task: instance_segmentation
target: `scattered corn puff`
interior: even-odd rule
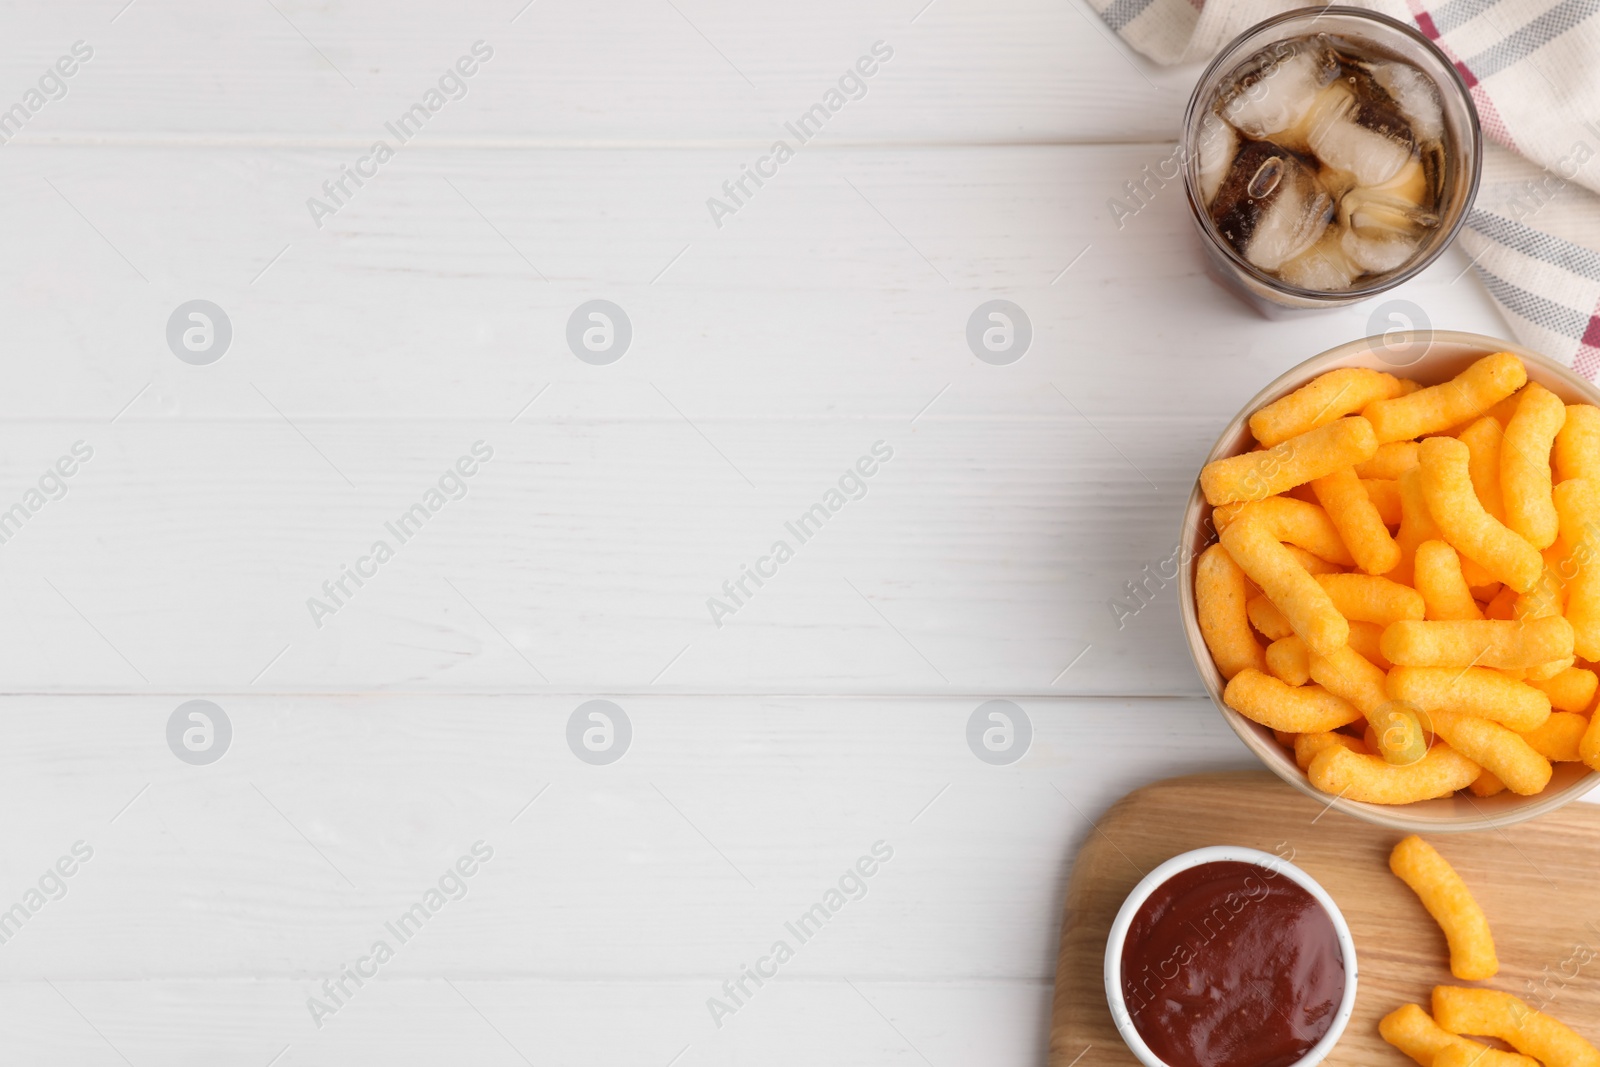
[[[1492,406],[1485,414],[1489,417],[1493,418],[1501,425],[1502,430],[1507,426],[1514,415],[1521,398],[1519,391],[1503,399]]]
[[[1533,589],[1519,595],[1513,605],[1513,619],[1537,618],[1563,614],[1564,605],[1563,584],[1556,570],[1546,565]]]
[[[1259,514],[1267,520],[1276,538],[1283,543],[1310,573],[1337,573],[1354,561],[1319,503],[1279,494],[1260,501],[1242,501],[1216,507],[1211,513],[1212,527],[1219,536],[1245,508],[1259,506]],[[1301,541],[1333,557],[1334,563],[1302,545]]]
[[[1426,541],[1442,539],[1442,533],[1429,511],[1422,487],[1420,467],[1403,472],[1397,482],[1401,501],[1401,519],[1395,539],[1401,551],[1401,563],[1386,576],[1402,584],[1411,584],[1414,579],[1414,559],[1417,548]]]
[[[1306,770],[1315,756],[1325,748],[1332,746],[1339,746],[1347,748],[1354,752],[1362,753],[1366,751],[1362,741],[1347,734],[1334,731],[1323,731],[1314,733],[1298,734],[1292,744],[1297,764],[1301,770]]]
[[[1483,770],[1478,778],[1468,785],[1469,791],[1476,797],[1485,798],[1497,795],[1506,790],[1504,783],[1488,770]]]
[[[1309,483],[1292,487],[1284,491],[1282,496],[1315,505],[1320,505]]]
[[[1548,680],[1559,675],[1568,669],[1573,667],[1576,661],[1576,656],[1570,656],[1552,661],[1532,667],[1526,669],[1523,679],[1531,683]]]
[[[1569,547],[1569,554],[1560,574],[1566,581],[1566,615],[1575,630],[1574,652],[1588,661],[1600,660],[1600,483],[1582,479],[1569,479],[1556,486],[1553,496],[1560,522],[1562,539]]]
[[[1475,588],[1502,584],[1488,570],[1476,561],[1464,555],[1460,557],[1463,575],[1469,586]]]
[[[1425,541],[1417,547],[1414,563],[1414,582],[1425,603],[1425,619],[1437,621],[1462,620],[1479,620],[1484,617],[1462,574],[1460,557],[1449,544],[1441,540]]]
[[[1600,714],[1596,714],[1590,718],[1589,725],[1579,744],[1579,754],[1582,761],[1593,770],[1600,771]]]
[[[1494,620],[1509,621],[1513,619],[1516,601],[1522,595],[1509,586],[1503,586],[1488,603],[1483,610],[1485,618]]]
[[[1302,639],[1292,634],[1269,645],[1265,655],[1266,671],[1289,686],[1305,686],[1311,677],[1309,653]]]
[[[1399,484],[1397,480],[1381,479],[1362,479],[1361,484],[1367,495],[1386,527],[1397,526],[1401,522],[1402,514]]]
[[[1386,578],[1364,574],[1342,573],[1315,576],[1315,580],[1325,590],[1340,613],[1348,620],[1369,622],[1384,626],[1403,620],[1422,620],[1425,613],[1425,603],[1422,595],[1415,590]]]
[[[1456,667],[1482,666],[1509,669],[1525,668],[1573,655],[1573,626],[1562,616],[1520,621],[1500,620],[1466,621],[1397,621],[1386,628],[1381,643],[1383,655],[1396,665],[1413,666]]]
[[[1413,890],[1444,933],[1449,946],[1451,974],[1459,980],[1480,981],[1493,977],[1499,969],[1493,940],[1486,917],[1457,872],[1432,846],[1414,834],[1395,845],[1389,857],[1390,870]]]
[[[1267,523],[1278,541],[1301,547],[1321,559],[1342,566],[1353,566],[1356,560],[1342,539],[1339,530],[1327,512],[1320,505],[1284,496],[1276,496],[1257,502],[1227,506],[1217,511],[1225,511],[1229,508],[1249,506],[1258,519]]]
[[[1441,1028],[1426,1011],[1416,1004],[1406,1004],[1383,1018],[1378,1026],[1383,1039],[1413,1059],[1422,1067],[1435,1067],[1435,1056],[1445,1048],[1455,1046],[1463,1048],[1474,1057],[1483,1054],[1483,1059],[1476,1061],[1479,1067],[1539,1067],[1538,1062],[1527,1057],[1494,1049],[1450,1033]]]
[[[1512,618],[1517,621],[1563,615],[1564,609],[1564,588],[1556,570],[1547,564],[1542,572],[1540,580],[1530,592],[1518,595],[1512,606]],[[1555,677],[1575,664],[1575,656],[1570,656],[1526,668],[1526,681],[1542,681]]]
[[[1361,739],[1365,751],[1371,754],[1383,756],[1382,743],[1376,731],[1370,722],[1366,722],[1362,730]],[[1385,762],[1395,762],[1384,756]],[[1351,729],[1362,724],[1352,724]]]
[[[1478,420],[1462,431],[1458,438],[1469,449],[1469,474],[1475,493],[1486,511],[1498,521],[1505,522],[1505,513],[1501,487],[1500,463],[1504,429],[1493,417],[1485,417]]]
[[[1475,495],[1468,473],[1468,450],[1464,444],[1451,438],[1437,437],[1424,440],[1419,449],[1421,484],[1429,511],[1445,537],[1462,555],[1478,563],[1495,578],[1524,593],[1532,590],[1543,571],[1544,562],[1536,546],[1487,514]]]
[[[1214,507],[1210,515],[1210,522],[1213,530],[1219,535],[1236,518],[1238,514],[1250,501],[1241,501]]]
[[[1556,476],[1561,481],[1578,478],[1600,482],[1600,408],[1587,404],[1567,405],[1565,421],[1555,440],[1552,458]]]
[[[1368,717],[1390,702],[1385,687],[1386,673],[1346,645],[1327,656],[1313,654],[1308,657],[1310,678],[1329,692],[1347,701]]]
[[[1435,1057],[1432,1067],[1509,1067],[1526,1064],[1537,1065],[1538,1061],[1526,1056],[1484,1046],[1471,1047],[1459,1042],[1442,1048]]]
[[[1360,712],[1346,701],[1314,685],[1292,687],[1272,676],[1247,668],[1234,677],[1225,689],[1224,700],[1228,706],[1253,721],[1274,729],[1297,733],[1317,733],[1336,729],[1360,718]]]
[[[1404,767],[1391,765],[1378,756],[1357,754],[1342,747],[1330,747],[1317,754],[1308,767],[1308,776],[1316,787],[1326,793],[1358,801],[1380,804],[1405,804],[1448,795],[1469,785],[1480,773],[1479,766],[1446,745],[1434,745],[1420,761]]]
[[[1424,723],[1418,708],[1401,701],[1389,701],[1367,715],[1372,735],[1367,748],[1392,765],[1407,766],[1417,762],[1426,755],[1432,740],[1431,731]]]
[[[1350,633],[1347,644],[1351,648],[1384,671],[1388,671],[1392,666],[1391,662],[1381,654],[1381,643],[1382,627],[1373,623],[1357,621],[1349,623]]]
[[[1329,573],[1340,573],[1340,567],[1312,554],[1299,546],[1285,543],[1284,547],[1295,561],[1310,574],[1315,575]]]
[[[1389,696],[1429,712],[1440,709],[1491,719],[1516,732],[1531,730],[1543,725],[1550,715],[1550,698],[1539,689],[1507,677],[1502,672],[1482,667],[1417,667],[1397,666],[1388,673],[1385,686]]]
[[[1543,725],[1533,730],[1522,732],[1521,737],[1534,751],[1551,762],[1581,762],[1581,742],[1590,722],[1589,718],[1577,713],[1558,711],[1552,713]]]
[[[1600,686],[1600,676],[1589,670],[1570,666],[1550,679],[1529,682],[1535,687],[1546,693],[1553,708],[1562,711],[1580,713],[1588,711],[1593,703],[1596,691]]]
[[[1551,455],[1554,442],[1565,421],[1566,407],[1560,399],[1536,382],[1530,382],[1522,392],[1522,398],[1505,432],[1501,452],[1501,489],[1506,516],[1504,524],[1541,551],[1553,543],[1558,533],[1558,520],[1552,497]]]
[[[1417,442],[1410,440],[1382,443],[1372,458],[1356,465],[1355,469],[1358,476],[1364,479],[1380,479],[1389,480],[1398,479],[1403,472],[1417,465]]]
[[[1496,404],[1522,387],[1528,378],[1521,360],[1509,353],[1497,353],[1478,360],[1451,381],[1422,389],[1403,397],[1377,401],[1361,411],[1372,424],[1378,444],[1406,440],[1446,430],[1480,416]]]
[[[1378,447],[1371,424],[1361,417],[1346,417],[1290,438],[1268,449],[1213,461],[1203,468],[1200,475],[1201,487],[1208,501],[1214,506],[1240,501],[1259,501],[1371,457]]]
[[[1315,480],[1310,484],[1328,519],[1337,532],[1337,540],[1348,549],[1354,563],[1369,575],[1381,575],[1395,568],[1400,563],[1400,549],[1389,532],[1378,509],[1372,502],[1362,483],[1350,467]],[[1317,553],[1331,560],[1333,556]]]
[[[1317,580],[1308,573],[1276,538],[1269,524],[1247,509],[1222,532],[1222,543],[1234,560],[1280,610],[1295,632],[1305,640],[1309,648],[1319,652],[1331,651],[1347,643],[1349,631],[1348,624]]]
[[[1201,554],[1195,573],[1194,590],[1198,620],[1206,645],[1224,678],[1230,678],[1247,667],[1263,669],[1266,663],[1262,649],[1251,630],[1246,610],[1247,599],[1245,575],[1220,544],[1213,544]]]
[[[1533,1057],[1548,1067],[1600,1067],[1600,1051],[1578,1034],[1549,1015],[1536,1011],[1517,997],[1497,990],[1440,986],[1433,991],[1433,1014],[1439,1025],[1449,1032],[1499,1038],[1524,1054]]]
[[[1400,380],[1391,374],[1363,368],[1341,368],[1322,374],[1297,390],[1255,412],[1249,420],[1250,429],[1258,442],[1268,448],[1346,416],[1360,411],[1371,403],[1400,396],[1403,390]]]
[[[1251,598],[1246,605],[1248,618],[1253,627],[1271,642],[1291,635],[1293,630],[1280,612],[1265,595],[1261,594]]]
[[[1481,767],[1494,773],[1509,790],[1520,795],[1533,795],[1541,792],[1554,774],[1550,761],[1538,753],[1522,736],[1486,718],[1436,708],[1431,714],[1434,729],[1441,740]]]

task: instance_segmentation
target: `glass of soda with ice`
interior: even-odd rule
[[[1201,76],[1184,117],[1185,187],[1214,275],[1263,311],[1345,306],[1400,284],[1423,270],[1447,247],[1464,221],[1477,190],[1482,152],[1477,114],[1467,88],[1449,59],[1416,30],[1385,16],[1358,8],[1331,6],[1290,11],[1257,24],[1226,47]]]

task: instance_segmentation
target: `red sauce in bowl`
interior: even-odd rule
[[[1155,1055],[1172,1067],[1288,1067],[1299,1060],[1327,1033],[1334,1021],[1346,986],[1344,959],[1332,918],[1309,892],[1285,875],[1247,862],[1221,860],[1182,871],[1158,887],[1136,912],[1121,950],[1122,994],[1136,1030]]]

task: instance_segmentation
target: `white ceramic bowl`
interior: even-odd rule
[[[1339,811],[1382,826],[1408,832],[1468,831],[1507,826],[1556,809],[1587,792],[1596,783],[1586,765],[1559,762],[1549,786],[1537,796],[1520,796],[1507,791],[1486,799],[1465,794],[1399,806],[1376,805],[1327,795],[1313,786],[1290,752],[1278,744],[1271,731],[1228,708],[1222,698],[1226,683],[1215,665],[1201,635],[1194,602],[1193,577],[1199,554],[1211,540],[1210,507],[1199,489],[1198,477],[1185,512],[1180,542],[1190,553],[1187,566],[1180,568],[1180,600],[1185,632],[1194,662],[1211,697],[1230,726],[1267,767],[1292,786]],[[1372,337],[1335,347],[1292,368],[1263,389],[1229,422],[1205,462],[1246,451],[1253,442],[1246,420],[1261,407],[1297,389],[1322,373],[1342,367],[1367,367],[1410,377],[1428,385],[1447,380],[1484,355],[1506,350],[1519,356],[1526,365],[1529,380],[1538,382],[1569,403],[1582,402],[1600,405],[1600,389],[1553,360],[1513,343],[1481,335],[1446,331],[1419,331],[1408,340],[1386,344],[1384,337]]]
[[[1306,890],[1325,910],[1332,921],[1344,962],[1345,986],[1338,1010],[1326,1034],[1292,1067],[1315,1067],[1329,1054],[1346,1028],[1355,1006],[1358,970],[1354,942],[1344,917],[1330,895],[1303,870],[1275,855],[1251,848],[1232,846],[1210,846],[1183,853],[1159,865],[1136,885],[1122,904],[1109,932],[1104,961],[1104,985],[1109,1008],[1120,1036],[1144,1067],[1168,1067],[1141,1038],[1128,1012],[1121,988],[1121,958],[1128,930],[1139,909],[1157,888],[1181,872],[1212,862],[1233,861],[1249,863],[1287,877]]]

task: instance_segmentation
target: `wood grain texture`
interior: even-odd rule
[[[1168,156],[1196,69],[1157,71],[1130,54],[1080,0],[826,0],[804,5],[668,0],[282,0],[222,7],[189,0],[0,1],[0,106],[17,99],[74,39],[92,43],[95,58],[0,151],[0,318],[7,326],[0,408],[0,510],[79,437],[97,457],[0,552],[0,902],[10,903],[80,836],[98,851],[71,889],[0,949],[0,1063],[271,1065],[520,1063],[1037,1065],[1045,1056],[1054,929],[1072,856],[1115,796],[1168,775],[1254,765],[1201,692],[1182,642],[1170,583],[1119,630],[1107,604],[1172,550],[1185,492],[1214,433],[1259,386],[1302,358],[1372,330],[1375,305],[1268,323],[1206,279],[1180,187],[1169,181],[1119,225],[1108,202]],[[477,837],[498,848],[484,879],[320,1031],[304,1000]],[[720,1030],[705,1000],[877,837],[899,850],[884,880]],[[898,450],[873,485],[720,630],[704,604],[878,437]],[[304,603],[480,437],[498,457],[321,630]],[[479,75],[319,230],[305,203],[479,37],[496,50]],[[896,49],[869,87],[719,228],[705,204],[878,38]],[[1400,291],[1438,326],[1506,332],[1456,250]],[[625,705],[637,731],[624,761],[591,768],[566,749],[562,726],[577,703],[600,695]],[[179,763],[163,738],[167,715],[191,696],[218,700],[234,719],[234,749],[208,768]],[[962,731],[977,702],[1005,696],[1034,716],[1034,747],[1011,767],[978,762]],[[574,308],[597,295],[623,305],[635,328],[627,357],[605,368],[578,362],[563,333]],[[974,308],[998,296],[1021,304],[1035,327],[1026,358],[1003,368],[978,361],[963,334]],[[231,315],[234,347],[207,368],[175,360],[163,332],[175,306],[201,296]]]
[[[10,1063],[82,1067],[219,1067],[328,1067],[380,1063],[388,1067],[437,1067],[440,1063],[510,1067],[556,1063],[627,1064],[664,1067],[678,1057],[675,1067],[773,1067],[1030,1064],[1041,1062],[1050,991],[1048,979],[900,981],[787,978],[768,989],[719,1031],[710,1028],[703,1005],[710,978],[620,980],[475,978],[453,974],[447,978],[387,977],[366,989],[318,1031],[310,1024],[304,1004],[310,983],[277,979],[100,981],[0,982],[0,1009],[7,1014],[2,1045]]]
[[[1076,417],[1063,394],[1095,423],[1194,421],[1219,430],[1261,386],[1312,354],[1370,333],[1377,304],[1268,322],[1211,282],[1180,184],[1151,187],[1145,208],[1118,224],[1107,203],[1171,149],[1156,145],[851,148],[810,144],[718,228],[705,203],[750,157],[737,147],[560,150],[407,147],[319,230],[304,203],[349,155],[340,150],[269,146],[6,147],[0,217],[14,254],[0,259],[0,304],[15,352],[0,409],[5,418],[141,421],[281,420],[264,397],[295,422],[463,419],[505,424],[548,384],[549,390],[520,420],[681,421],[662,393],[694,421],[774,424],[873,417],[962,422],[986,416],[1029,422]],[[1502,335],[1506,328],[1457,249],[1398,291],[1437,326]],[[164,324],[176,305],[203,293],[232,318],[233,347],[208,368],[179,363],[166,348]],[[566,347],[565,324],[577,305],[600,295],[625,308],[634,337],[623,359],[603,368],[579,362]],[[964,335],[977,305],[999,296],[1018,302],[1034,325],[1030,350],[1008,367],[979,362]],[[1138,441],[1104,426],[1107,436],[1139,464]],[[1118,459],[1109,447],[1085,458],[1088,470]]]
[[[5,4],[7,39],[0,51],[0,84],[19,93],[77,38],[96,49],[64,99],[51,103],[27,125],[26,139],[247,141],[324,140],[364,147],[479,39],[496,53],[470,80],[467,96],[445,106],[424,131],[429,140],[546,143],[741,141],[764,146],[879,39],[896,54],[828,126],[830,139],[1002,143],[1165,139],[1198,71],[1160,69],[1135,56],[1079,0],[903,0],[865,5],[838,0],[796,6],[708,0],[595,0],[468,0],[445,7],[366,0],[286,0],[221,9],[206,5],[97,0],[82,5]]]
[[[1399,1067],[1412,1061],[1382,1041],[1376,1029],[1379,1019],[1405,1002],[1428,1006],[1434,985],[1459,984],[1450,976],[1445,938],[1411,891],[1388,871],[1388,851],[1405,835],[1379,829],[1323,808],[1262,771],[1194,775],[1165,781],[1133,792],[1110,807],[1074,860],[1061,930],[1049,1058],[1050,1067],[1127,1067],[1138,1063],[1116,1032],[1104,995],[1102,970],[1106,937],[1122,901],[1147,871],[1175,855],[1207,845],[1234,844],[1283,855],[1318,880],[1338,904],[1355,939],[1359,973],[1355,1014],[1327,1063],[1331,1067]],[[1443,836],[1431,841],[1462,876],[1487,914],[1499,954],[1501,973],[1484,985],[1525,997],[1593,1040],[1600,1040],[1600,987],[1594,980],[1600,945],[1600,898],[1593,889],[1600,874],[1600,809],[1575,803],[1543,818],[1505,830]]]
[[[730,151],[407,151],[321,232],[308,225],[301,202],[339,156],[290,149],[24,148],[6,157],[17,194],[0,208],[16,254],[0,263],[0,310],[17,350],[67,356],[14,360],[0,404],[0,507],[7,506],[75,439],[98,449],[79,479],[0,551],[0,586],[20,609],[0,619],[0,639],[28,652],[0,659],[0,692],[362,689],[761,692],[971,692],[1189,695],[1200,691],[1177,625],[1175,592],[1145,578],[1173,553],[1187,488],[1215,434],[1261,384],[1337,339],[1367,334],[1371,307],[1268,323],[1221,293],[1204,274],[1180,189],[1169,186],[1120,231],[1105,213],[1105,198],[1161,153],[1149,146],[808,150],[721,231],[704,219],[703,199],[740,159]],[[333,620],[314,628],[305,603],[478,438],[498,448],[496,461]],[[706,605],[879,438],[898,450],[893,464],[735,618],[715,627]],[[236,330],[229,354],[208,368],[183,365],[165,349],[164,322],[178,302],[202,293],[228,310]],[[618,364],[590,367],[565,349],[565,319],[597,292],[626,307],[635,344]],[[1010,367],[980,363],[963,338],[972,309],[1000,294],[1024,306],[1036,331],[1028,354]],[[1406,289],[1438,321],[1499,333],[1488,298],[1441,262]],[[147,284],[53,192],[47,178],[152,280]],[[47,579],[138,669],[103,645]],[[501,233],[549,275],[541,283]]]
[[[625,757],[598,768],[579,761],[567,745],[566,722],[582,698],[361,695],[342,697],[215,696],[234,726],[232,745],[221,761],[199,768],[179,762],[168,749],[164,729],[178,697],[0,698],[0,810],[13,812],[0,853],[0,912],[9,906],[67,846],[82,838],[97,851],[61,901],[52,901],[0,949],[0,979],[296,978],[307,991],[362,950],[476,839],[497,851],[470,889],[397,959],[391,975],[596,980],[704,978],[697,1013],[727,976],[763,950],[876,840],[886,840],[896,856],[826,932],[783,969],[786,978],[1048,979],[1053,961],[1038,932],[1053,923],[1064,887],[1064,859],[1093,831],[1088,820],[1128,787],[1192,770],[1248,767],[1250,758],[1207,700],[1018,700],[1034,731],[1028,753],[1008,767],[981,763],[967,746],[966,725],[979,699],[617,696],[633,727]]]

